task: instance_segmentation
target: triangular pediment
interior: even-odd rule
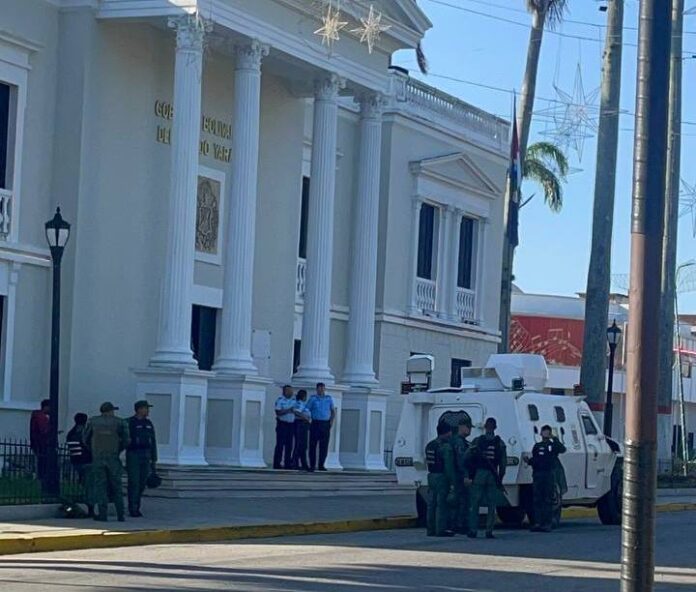
[[[496,197],[502,194],[503,187],[489,176],[470,154],[462,153],[455,153],[447,155],[416,161],[411,164],[411,170],[416,174],[428,177],[436,181],[450,185],[458,188],[472,190],[478,193],[482,193],[492,197]]]

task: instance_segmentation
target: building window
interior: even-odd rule
[[[539,419],[539,414],[537,406],[535,405],[530,404],[529,406],[528,404],[528,409],[529,417],[531,421],[538,421]]]
[[[294,340],[293,355],[293,374],[297,373],[300,363],[301,357],[300,359],[301,353],[301,340],[296,339]]]
[[[437,215],[437,208],[429,204],[423,203],[420,212],[419,224],[418,247],[417,274],[419,278],[433,280],[435,275],[434,263],[436,254]]]
[[[471,361],[469,360],[455,358],[451,358],[451,373],[450,386],[456,388],[461,387],[462,384],[461,379],[461,369],[471,367]]]
[[[476,222],[474,219],[463,217],[460,224],[458,264],[458,270],[457,287],[469,290],[473,290],[474,254],[474,238]]]
[[[191,346],[194,358],[197,361],[199,370],[211,370],[215,359],[216,326],[217,322],[217,309],[199,305],[193,305],[192,312],[191,337]]]
[[[300,224],[300,232],[298,248],[298,257],[306,260],[307,252],[307,237],[308,215],[309,200],[310,178],[306,176],[303,176],[302,181],[301,203]]]
[[[11,179],[10,169],[12,140],[10,136],[11,132],[10,123],[11,101],[11,86],[0,82],[0,189],[10,189]]]

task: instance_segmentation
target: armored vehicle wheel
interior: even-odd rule
[[[497,513],[499,518],[502,523],[507,526],[521,526],[525,517],[525,509],[521,506],[515,507],[507,506],[505,507],[497,507]]]
[[[427,488],[421,489],[416,489],[416,499],[417,521],[418,526],[423,528],[426,526],[427,508],[427,504],[426,500],[424,496],[427,495]]]
[[[610,491],[600,498],[597,504],[598,513],[601,523],[607,525],[619,525],[621,522],[623,475],[622,467],[618,462],[612,471],[611,482],[611,487]]]

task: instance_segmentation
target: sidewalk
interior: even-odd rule
[[[0,555],[5,554],[87,548],[194,542],[293,535],[411,527],[415,526],[413,494],[403,495],[383,495],[280,499],[145,499],[143,508],[146,518],[128,519],[122,524],[111,517],[109,523],[99,523],[90,519],[72,520],[53,518],[34,520],[0,522]],[[684,496],[658,495],[658,511],[696,510],[696,495]],[[567,508],[564,512],[564,519],[596,517],[596,510],[592,508]]]

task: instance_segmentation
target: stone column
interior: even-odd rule
[[[447,296],[446,309],[449,320],[459,320],[457,313],[457,296],[459,263],[459,249],[460,243],[461,223],[464,212],[460,209],[454,207],[451,222],[452,231],[451,229],[448,265],[448,274],[450,278],[450,283]]]
[[[409,310],[411,314],[419,314],[422,312],[418,306],[417,291],[418,248],[419,238],[419,225],[421,209],[423,202],[421,199],[414,197],[412,204],[411,244],[411,298]]]
[[[334,74],[315,82],[309,211],[306,283],[302,332],[301,363],[295,378],[301,382],[324,381],[332,384],[334,379],[329,367],[329,346],[334,220],[334,205],[337,138],[338,92],[345,82]]]
[[[191,319],[191,291],[193,283],[195,239],[196,201],[200,135],[203,41],[207,24],[194,14],[170,19],[168,25],[176,30],[176,52],[173,102],[175,109],[171,135],[171,160],[167,247],[164,274],[162,283],[159,325],[156,351],[151,360],[151,365],[196,368],[190,345]]]
[[[374,328],[377,268],[377,255],[381,150],[381,138],[383,99],[379,93],[361,96],[360,140],[358,170],[358,187],[353,221],[349,304],[350,314],[348,326],[346,362],[344,372],[344,382],[353,385],[376,385],[374,366]]]
[[[236,47],[236,63],[235,67],[232,148],[228,205],[228,218],[225,257],[223,303],[221,314],[220,350],[214,368],[218,372],[227,374],[254,375],[258,373],[251,356],[252,308],[258,161],[259,155],[259,131],[262,58],[268,54],[268,47],[255,40],[250,43]]]
[[[451,224],[451,220],[453,211],[451,206],[444,206],[439,209],[439,220],[438,253],[436,275],[436,309],[438,317],[447,319],[450,316],[448,306],[450,299],[450,294],[453,290],[453,283],[450,275],[451,271],[450,260],[451,254],[450,252],[451,242],[450,238],[452,233]]]

